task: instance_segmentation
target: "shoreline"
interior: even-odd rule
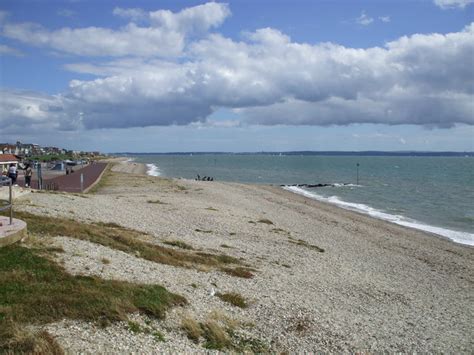
[[[99,192],[86,198],[57,194],[30,194],[20,209],[36,214],[69,218],[88,223],[105,223],[148,233],[149,241],[165,247],[170,243],[192,247],[191,252],[222,254],[241,260],[253,269],[254,277],[249,279],[234,277],[212,269],[195,270],[152,262],[102,245],[62,236],[53,238],[53,245],[64,250],[55,257],[69,273],[124,281],[163,285],[172,292],[182,295],[190,302],[187,306],[170,310],[165,320],[155,322],[142,315],[131,315],[134,321],[145,326],[150,322],[165,335],[166,343],[156,343],[146,334],[130,334],[126,324],[118,323],[102,330],[91,322],[66,320],[46,326],[67,352],[89,352],[98,349],[111,349],[115,351],[149,353],[160,351],[204,352],[203,343],[190,341],[181,327],[184,318],[193,318],[198,322],[232,320],[238,334],[256,339],[273,352],[357,352],[447,352],[468,353],[474,347],[470,296],[474,292],[473,263],[474,249],[412,229],[390,223],[301,196],[277,187],[161,178],[132,173],[138,168],[129,165],[130,175],[118,163]],[[235,307],[220,300],[215,294],[237,292],[249,305],[245,308]]]
[[[414,230],[439,238],[444,239],[456,244],[469,247],[474,247],[474,240],[469,240],[468,236],[474,236],[474,234],[462,231],[459,231],[431,225],[404,217],[403,220],[397,221],[395,216],[386,213],[367,206],[378,214],[384,215],[385,217],[375,216],[368,211],[350,207],[355,204],[342,201],[339,203],[327,201],[325,198],[318,198],[318,195],[297,191],[293,191],[285,186],[279,188],[288,191],[293,194],[303,196],[313,201],[316,201],[348,211],[354,212],[377,220],[407,228],[410,230]],[[144,166],[142,174],[149,176],[160,176],[159,169],[155,164],[133,163],[134,164],[140,164]],[[265,184],[255,186],[274,186],[276,185]],[[150,174],[150,170],[154,172],[159,172]],[[344,206],[345,204],[349,206]]]

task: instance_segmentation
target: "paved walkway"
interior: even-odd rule
[[[83,189],[86,190],[98,179],[107,166],[107,163],[94,163],[80,169],[74,166],[74,173],[67,175],[62,175],[47,179],[43,179],[43,189],[53,190],[67,192],[72,192],[81,193],[81,173],[83,176]],[[36,189],[38,188],[38,184],[35,172],[34,171],[31,187]],[[21,186],[24,186],[24,182],[23,179],[17,183]]]

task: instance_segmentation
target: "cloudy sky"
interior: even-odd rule
[[[376,150],[441,150],[474,151],[474,0],[238,0],[230,2],[118,0],[1,0],[0,8],[0,142],[22,141],[85,150],[149,152],[192,151]]]

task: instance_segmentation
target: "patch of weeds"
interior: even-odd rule
[[[234,292],[229,292],[231,293],[227,293],[221,294],[223,293],[217,293],[216,296],[220,298],[223,301],[231,304],[237,307],[243,308],[247,308],[249,306],[248,305],[244,297],[239,294]]]
[[[274,224],[271,220],[267,219],[260,219],[256,222],[265,224],[269,225],[273,225]]]
[[[230,237],[231,236],[235,236],[237,234],[234,232],[229,232]]]
[[[103,227],[114,228],[122,229],[125,228],[116,223],[112,222],[96,222],[95,225]]]
[[[262,341],[258,339],[250,337],[244,336],[238,336],[236,341],[235,348],[237,351],[242,352],[251,352],[256,354],[267,353],[269,352],[269,347]]]
[[[310,249],[315,250],[322,253],[326,251],[324,249],[314,245],[310,244],[305,241],[301,239],[296,240],[292,238],[289,238],[289,242],[298,245],[303,246]]]
[[[140,325],[136,322],[132,321],[128,321],[128,330],[136,334],[142,332],[142,329]]]
[[[283,229],[279,228],[273,228],[271,231],[274,233],[283,234],[290,235],[290,232],[287,231]]]
[[[51,334],[44,330],[36,331],[30,331],[16,323],[11,321],[0,321],[0,353],[11,354],[43,354],[60,355],[65,354],[63,350]]]
[[[220,254],[216,255],[202,252],[198,252],[197,255],[207,258],[211,257],[215,257],[219,263],[224,264],[237,264],[241,263],[240,260],[234,257],[228,255],[222,254]]]
[[[230,246],[225,244],[221,244],[220,247],[225,248],[233,248]]]
[[[228,264],[242,264],[241,260],[222,254],[194,253],[194,252],[169,248],[148,242],[143,240],[147,235],[138,231],[122,227],[114,223],[101,223],[89,224],[69,219],[54,217],[36,215],[25,212],[17,211],[16,216],[25,221],[28,225],[29,232],[33,235],[44,237],[64,236],[87,241],[125,252],[131,255],[135,255],[141,258],[155,262],[179,267],[192,268],[200,270],[206,269],[217,269],[228,268]]]
[[[154,204],[159,204],[164,205],[169,204],[164,202],[163,202],[158,199],[156,200],[147,200],[147,203]]]
[[[203,332],[203,336],[206,340],[204,347],[208,349],[222,350],[222,349],[230,347],[231,343],[231,339],[224,329],[216,322],[209,320],[202,324],[201,325]]]
[[[156,340],[161,342],[165,342],[166,340],[164,336],[160,331],[157,330],[152,333],[153,336]]]
[[[223,350],[227,349],[232,351],[243,352],[251,351],[257,353],[268,352],[269,348],[260,340],[248,337],[239,333],[237,329],[240,325],[240,322],[230,318],[221,312],[213,310],[210,314],[208,319],[204,322],[199,323],[188,316],[182,318],[181,328],[186,332],[188,337],[196,343],[200,342],[201,336],[205,341],[203,346],[208,349]]]
[[[280,265],[286,268],[291,268],[291,266],[287,264],[282,264]]]
[[[218,211],[218,209],[212,207],[208,207],[204,209],[212,211]]]
[[[101,262],[106,265],[111,263],[111,261],[110,260],[106,258],[103,258],[102,257]]]
[[[254,221],[250,221],[252,220],[248,221],[248,223],[252,224],[256,224],[256,222]]]
[[[41,256],[39,251],[16,245],[10,245],[0,249],[0,347],[11,349],[10,335],[4,330],[12,328],[11,324],[15,324],[20,328],[33,320],[39,325],[58,321],[65,318],[82,320],[100,323],[110,321],[127,320],[127,314],[134,312],[140,312],[156,318],[163,318],[167,309],[173,306],[182,305],[188,302],[183,297],[169,292],[160,285],[145,285],[113,280],[104,280],[97,277],[71,275],[61,266],[48,258]],[[14,349],[20,349],[24,346],[20,341]]]
[[[212,231],[211,230],[207,230],[195,229],[196,232],[207,233],[212,233]]]
[[[190,245],[182,241],[176,240],[172,241],[165,241],[162,243],[169,245],[177,247],[182,249],[189,250],[194,250],[194,248]]]
[[[234,268],[222,268],[221,270],[229,275],[244,278],[251,278],[255,275],[250,272],[255,270],[253,269],[241,267],[236,267]]]
[[[190,286],[196,289],[197,288],[198,288],[197,284],[193,283],[190,285]]]
[[[200,342],[199,341],[199,338],[204,334],[203,330],[197,321],[196,322],[193,318],[187,317],[183,317],[181,323],[181,327],[186,333],[189,339],[190,339],[196,343]]]

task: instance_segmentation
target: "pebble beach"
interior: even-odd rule
[[[32,213],[71,218],[77,221],[111,223],[146,233],[152,242],[158,244],[180,241],[198,251],[209,253],[224,253],[240,260],[254,270],[253,278],[234,277],[217,270],[198,270],[161,264],[90,242],[62,236],[52,238],[51,243],[65,251],[54,256],[70,273],[147,284],[159,284],[187,299],[189,304],[171,309],[164,320],[156,320],[140,314],[129,315],[134,322],[160,331],[165,341],[157,341],[150,333],[133,333],[123,321],[103,328],[88,322],[65,320],[45,326],[67,353],[110,353],[207,352],[202,343],[189,340],[181,325],[184,317],[200,321],[211,319],[224,323],[232,323],[239,337],[258,340],[268,352],[333,352],[472,353],[474,346],[474,299],[474,248],[457,244],[434,235],[396,225],[310,199],[273,186],[172,179],[147,176],[145,165],[133,162],[119,162],[114,165],[108,182],[95,192],[83,196],[54,193],[31,193],[19,199],[18,209]],[[247,308],[239,308],[222,301],[216,293],[238,293],[249,303]]]

